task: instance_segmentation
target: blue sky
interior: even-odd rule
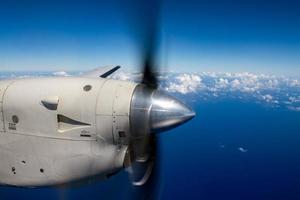
[[[246,71],[261,73],[300,75],[300,3],[294,1],[179,1],[162,1],[160,28],[160,64],[164,66],[164,70],[183,71],[229,71],[233,72]],[[137,7],[132,8],[132,3],[113,1],[44,1],[1,1],[0,6],[0,69],[4,71],[11,70],[85,70],[104,65],[121,65],[126,69],[135,69],[139,64],[139,41],[135,32],[139,29],[132,25],[132,16],[137,16],[142,18],[147,15],[147,10],[136,15],[132,15]]]

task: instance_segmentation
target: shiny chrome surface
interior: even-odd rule
[[[150,89],[142,85],[138,85],[134,92],[133,97],[131,103],[130,118],[131,128],[132,134],[140,135],[144,133],[151,132],[160,132],[168,130],[178,126],[186,122],[191,119],[195,116],[195,112],[193,111],[181,102],[175,98],[163,92],[154,89]]]

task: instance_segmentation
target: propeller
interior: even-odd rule
[[[135,193],[136,199],[156,199],[153,195],[157,194],[156,189],[159,183],[158,176],[160,168],[159,165],[159,143],[158,138],[155,132],[149,125],[150,117],[149,113],[142,114],[143,115],[138,117],[135,116],[142,113],[131,114],[135,121],[137,118],[142,119],[141,121],[131,125],[132,129],[132,135],[126,159],[127,170],[129,173],[131,181],[135,189]],[[144,1],[137,1],[133,0],[130,1],[132,6],[130,11],[128,13],[130,18],[130,22],[132,22],[131,27],[134,31],[135,39],[138,39],[138,50],[139,50],[142,68],[142,74],[143,72],[141,83],[143,85],[140,89],[141,94],[150,97],[152,92],[158,88],[157,69],[155,65],[158,40],[159,21],[160,9],[160,0]],[[148,102],[147,106],[150,106],[151,103],[147,97],[141,101]],[[135,99],[139,99],[140,95],[136,95]],[[138,105],[138,107],[145,107],[145,105]]]
[[[130,121],[131,137],[129,147],[125,159],[124,165],[129,173],[132,184],[135,189],[134,193],[135,199],[157,199],[159,194],[161,169],[160,163],[161,147],[158,133],[164,131],[171,129],[184,123],[194,117],[195,113],[178,100],[158,90],[159,83],[157,76],[158,74],[156,66],[157,59],[158,37],[160,21],[160,10],[161,6],[159,0],[145,1],[135,1],[131,1],[132,9],[128,14],[135,23],[131,24],[135,32],[135,38],[139,39],[138,45],[141,56],[141,60],[143,76],[140,84],[136,87],[131,101],[130,112]]]

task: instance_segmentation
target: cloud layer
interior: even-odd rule
[[[63,71],[58,71],[51,73],[55,76],[61,76],[66,77],[70,76],[67,72]]]
[[[192,93],[196,93],[198,89],[202,87],[202,80],[200,76],[193,74],[182,74],[175,76],[175,80],[170,82],[169,83],[164,89],[170,92],[178,92],[182,94]]]
[[[269,105],[276,107],[283,106],[291,110],[300,112],[300,78],[296,78],[281,76],[274,76],[262,74],[255,74],[246,72],[240,73],[227,73],[205,72],[201,72],[199,73],[163,73],[159,75],[160,89],[164,90],[175,95],[185,95],[188,99],[207,100],[222,100],[225,98],[237,99],[241,101],[252,101]],[[0,73],[0,79],[11,78],[25,78],[37,76],[64,76],[77,75],[80,73],[68,73],[64,71],[59,71],[55,72],[18,72],[12,73],[10,72]],[[142,75],[139,73],[117,72],[109,78],[121,80],[140,82]],[[194,98],[189,98],[191,96]]]
[[[281,76],[276,76],[261,74],[255,74],[247,72],[239,73],[226,73],[204,72],[198,73],[164,73],[159,76],[160,84],[160,88],[176,95],[195,95],[199,98],[204,100],[213,98],[216,99],[231,98],[243,100],[249,100],[262,103],[265,103],[275,107],[280,106],[284,106],[295,111],[300,111],[300,79]],[[120,72],[111,77],[115,79],[136,81],[140,81],[141,75],[136,73],[134,74],[129,73]]]

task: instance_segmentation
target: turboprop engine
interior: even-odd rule
[[[171,129],[185,122],[194,116],[194,112],[176,99],[160,91],[146,87],[142,84],[101,78],[93,78],[87,75],[81,77],[35,78],[0,81],[1,118],[0,123],[0,155],[1,159],[0,166],[0,183],[19,186],[39,186],[60,184],[98,175],[107,176],[125,167],[131,167],[134,162],[139,161],[149,164],[146,158],[150,156],[148,139],[156,133]],[[147,180],[144,175],[133,182],[138,184]]]

